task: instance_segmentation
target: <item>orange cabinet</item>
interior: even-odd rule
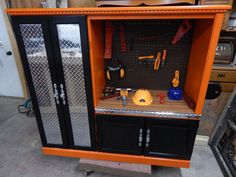
[[[193,143],[196,135],[197,124],[201,115],[216,48],[222,23],[224,16],[224,12],[228,10],[231,6],[222,5],[220,6],[172,6],[150,7],[129,7],[83,8],[61,9],[6,9],[7,13],[12,16],[37,16],[47,18],[54,16],[86,16],[87,20],[87,31],[88,43],[82,43],[82,47],[89,49],[89,55],[83,58],[83,61],[91,64],[84,69],[85,75],[91,75],[91,86],[87,91],[91,89],[89,96],[92,96],[91,101],[92,125],[96,140],[95,144],[99,141],[98,134],[99,128],[107,125],[97,126],[94,119],[103,115],[123,117],[127,116],[138,119],[143,116],[148,121],[153,132],[165,132],[167,138],[174,138],[174,133],[168,133],[169,129],[164,119],[168,119],[169,125],[180,125],[172,130],[180,137],[188,137],[187,132],[191,132],[191,136],[189,146],[180,145],[178,150],[168,146],[169,152],[177,154],[184,154],[184,148],[187,147],[187,158],[183,159],[170,156],[161,156],[143,155],[138,153],[132,154],[109,152],[102,152],[98,150],[89,150],[71,147],[65,148],[43,146],[43,153],[50,155],[54,155],[115,161],[137,163],[141,163],[155,165],[177,167],[189,167]],[[120,32],[115,32],[112,51],[114,58],[118,57],[127,65],[126,72],[127,75],[122,82],[117,83],[116,87],[132,87],[136,89],[139,87],[145,87],[150,90],[153,97],[153,103],[149,106],[137,106],[132,101],[132,92],[127,100],[127,106],[123,107],[120,100],[113,98],[106,100],[101,99],[104,87],[112,83],[107,78],[107,74],[105,70],[108,61],[104,59],[106,29],[105,25],[108,21],[115,25],[115,29],[119,28],[120,24],[125,25],[125,34],[123,34],[123,44],[125,38],[128,49],[126,53],[119,53],[122,49],[118,36]],[[191,106],[183,100],[177,101],[166,99],[165,104],[160,104],[157,93],[161,92],[166,93],[171,85],[175,69],[180,70],[180,86],[184,93],[193,103]],[[157,71],[153,70],[153,62],[145,64],[137,61],[137,57],[143,55],[157,55],[158,51],[166,49],[169,51],[164,67]],[[178,44],[172,44],[171,40],[184,20],[187,20],[192,26],[190,31],[180,40]],[[152,142],[155,148],[149,150],[164,152],[164,147],[169,145],[159,136],[162,142]],[[194,122],[195,128],[194,132],[190,131],[190,122]],[[105,127],[108,133],[114,129]],[[116,136],[122,143],[118,132]],[[77,79],[72,74],[69,78]],[[120,131],[120,127],[118,126],[117,132]],[[117,145],[114,149],[119,149]],[[61,25],[66,22],[60,22]],[[148,42],[142,41],[148,39]],[[135,130],[138,127],[133,126]],[[71,89],[69,85],[67,89]],[[111,145],[105,143],[106,146]],[[157,126],[153,127],[155,123]],[[145,32],[144,36],[141,35]]]

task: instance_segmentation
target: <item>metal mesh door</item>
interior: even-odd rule
[[[20,28],[23,39],[25,49],[29,66],[38,103],[42,121],[44,130],[45,131],[46,139],[48,144],[63,144],[61,134],[56,106],[54,99],[54,94],[53,89],[47,56],[46,52],[44,39],[41,24],[20,24]]]
[[[74,143],[75,146],[83,146],[87,147],[91,146],[89,126],[88,117],[87,103],[85,87],[84,82],[84,77],[82,55],[80,30],[79,24],[57,24],[58,35],[61,55],[65,82],[66,86],[66,90],[71,120]]]

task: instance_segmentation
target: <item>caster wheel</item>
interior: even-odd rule
[[[88,172],[86,171],[84,171],[84,176],[88,176]]]
[[[89,176],[92,172],[93,171],[84,171],[83,175],[85,176]]]

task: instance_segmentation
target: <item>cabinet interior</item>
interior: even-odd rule
[[[176,45],[171,44],[172,39],[176,33],[184,19],[176,19],[172,20],[168,19],[148,20],[136,20],[132,19],[128,20],[108,20],[114,25],[115,29],[113,37],[112,48],[112,60],[116,60],[125,65],[126,71],[126,77],[118,81],[107,81],[105,70],[107,64],[111,59],[104,59],[105,41],[105,24],[107,20],[95,19],[88,19],[88,32],[89,38],[92,79],[94,102],[95,108],[103,108],[107,109],[112,108],[123,108],[121,101],[114,98],[103,100],[100,99],[105,86],[111,86],[123,88],[130,88],[134,89],[145,88],[150,90],[154,99],[153,103],[149,106],[144,107],[135,105],[132,101],[132,91],[128,97],[126,109],[153,111],[167,111],[171,109],[175,112],[190,113],[201,114],[202,103],[198,99],[205,96],[201,89],[206,91],[207,87],[202,84],[204,75],[204,71],[207,64],[207,56],[214,20],[212,19],[188,19],[192,25],[192,29],[184,35]],[[157,93],[167,93],[169,88],[172,86],[171,82],[174,76],[174,70],[180,70],[180,88],[182,88],[185,95],[189,96],[195,104],[195,108],[191,109],[184,100],[174,101],[165,98],[165,104],[160,104],[157,97]],[[167,50],[167,57],[163,69],[161,65],[158,71],[153,71],[153,61],[149,61],[145,64],[137,60],[137,56],[157,55],[157,52],[162,52],[163,48]],[[125,37],[127,49],[123,54],[120,49],[119,30],[120,25],[124,25],[125,29]]]

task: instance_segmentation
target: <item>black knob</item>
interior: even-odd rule
[[[12,54],[11,50],[10,52],[9,50],[6,54],[6,55],[11,56]]]

